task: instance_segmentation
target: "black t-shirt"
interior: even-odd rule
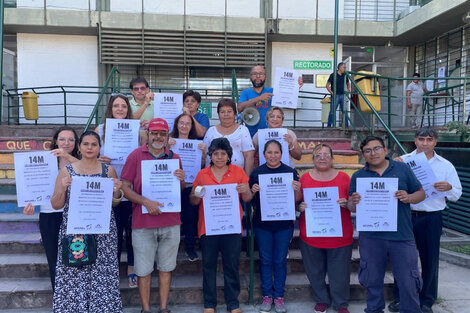
[[[337,70],[336,72],[337,80],[337,94],[344,94],[344,80],[346,76],[346,83],[349,83],[349,80],[344,73],[341,75],[337,74]],[[331,90],[334,91],[333,86],[333,82],[334,78],[333,74],[335,73],[331,73],[328,80],[331,84]]]
[[[271,231],[278,230],[283,230],[295,227],[294,226],[294,220],[278,221],[261,221],[260,203],[260,199],[259,192],[257,192],[254,197],[252,201],[253,205],[255,205],[255,209],[253,219],[253,225],[260,228]],[[250,183],[250,188],[255,184],[259,183],[258,175],[266,174],[287,173],[293,173],[294,180],[298,181],[299,179],[298,175],[296,170],[282,163],[279,167],[273,169],[264,164],[254,169],[250,176],[249,185]]]

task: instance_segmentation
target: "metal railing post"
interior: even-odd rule
[[[64,125],[67,125],[67,114],[66,97],[66,93],[63,87],[60,87],[63,93],[64,103]]]
[[[387,95],[388,109],[387,108],[388,115],[387,113],[388,121],[388,126],[391,127],[391,91],[390,78],[387,78]],[[390,150],[391,147],[391,143],[392,142],[388,141],[388,146]],[[374,86],[376,85],[374,79]]]
[[[330,103],[330,114],[332,114],[332,127],[336,127],[336,117],[337,95],[337,59],[338,57],[337,53],[338,45],[338,19],[339,1],[335,0],[335,4],[334,27],[334,48],[333,54],[334,58],[333,63],[333,96]]]

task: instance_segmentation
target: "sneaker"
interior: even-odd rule
[[[277,313],[283,313],[287,312],[287,310],[284,303],[284,298],[282,297],[278,297],[274,299],[275,311]]]
[[[186,252],[186,253],[190,262],[194,262],[199,260],[199,258],[197,254],[194,250],[189,250],[187,251]]]
[[[325,313],[327,308],[327,305],[324,303],[317,303],[314,308],[314,312],[317,313]]]
[[[349,313],[351,312],[347,309],[349,308],[343,307],[342,308],[338,308],[337,312],[340,313]]]
[[[388,306],[388,308],[387,306],[389,312],[400,312],[399,302],[398,302],[394,300],[394,301],[391,302]]]
[[[270,313],[272,306],[273,301],[272,297],[268,296],[263,296],[262,298],[262,302],[260,305],[259,309],[259,313]]]
[[[432,308],[425,305],[422,305],[421,307],[422,313],[433,313],[433,312]]]

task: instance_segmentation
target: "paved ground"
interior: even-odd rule
[[[439,300],[433,307],[434,313],[461,313],[470,312],[470,269],[451,264],[441,260],[440,266],[439,289]],[[313,303],[308,302],[297,302],[287,299],[287,304],[288,312],[293,313],[309,313],[313,312]],[[202,312],[202,305],[176,305],[171,307],[172,313],[197,313]],[[349,308],[351,313],[362,313],[365,307],[365,302],[351,302]],[[48,313],[52,310],[23,310],[0,310],[1,313],[24,313],[28,312],[41,313]],[[257,306],[248,305],[242,305],[243,313],[258,313]],[[136,307],[124,308],[124,313],[140,313],[140,308]],[[226,312],[225,306],[221,305],[217,308],[219,313]],[[328,313],[334,313],[334,310],[329,308]],[[157,312],[157,308],[153,307],[153,312]]]

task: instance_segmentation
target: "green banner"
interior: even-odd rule
[[[208,102],[201,102],[201,103],[198,109],[198,112],[203,113],[207,115],[209,119],[212,118],[212,103]]]
[[[293,68],[299,70],[331,70],[332,68],[332,61],[312,60],[294,60],[293,63]]]

